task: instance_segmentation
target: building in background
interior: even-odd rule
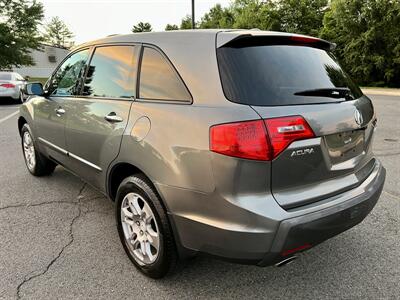
[[[34,78],[48,78],[59,64],[66,56],[70,50],[64,48],[43,44],[41,50],[33,50],[31,53],[33,59],[36,65],[30,66],[23,66],[19,68],[15,68],[12,70],[23,76],[28,76]]]

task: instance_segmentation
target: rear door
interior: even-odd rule
[[[302,116],[314,132],[314,137],[291,141],[272,161],[271,187],[274,197],[283,208],[290,209],[330,197],[359,185],[373,169],[374,163],[371,150],[372,137],[375,121],[372,103],[360,90],[340,67],[329,50],[329,44],[321,40],[310,38],[295,39],[289,36],[281,37],[276,36],[239,39],[217,50],[222,83],[227,98],[234,102],[250,105],[264,120],[292,116]],[[272,132],[268,129],[270,137]]]
[[[81,96],[74,99],[66,109],[68,113],[66,128],[66,141],[69,154],[69,165],[72,170],[87,181],[98,187],[103,187],[107,169],[110,164],[117,156],[119,152],[121,140],[128,121],[131,105],[135,95],[136,84],[136,74],[139,46],[129,45],[110,45],[106,46],[99,46],[95,48],[88,68]]]

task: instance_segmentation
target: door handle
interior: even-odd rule
[[[66,111],[62,108],[60,107],[55,110],[55,111],[58,117],[59,116],[64,115]]]
[[[122,118],[118,116],[117,116],[115,112],[113,112],[109,113],[109,114],[105,116],[105,120],[112,123],[118,122],[122,122],[123,120],[123,118]]]

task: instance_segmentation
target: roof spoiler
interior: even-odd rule
[[[249,33],[241,34],[240,33],[235,36],[224,36],[217,44],[217,48],[224,47],[245,47],[267,45],[300,45],[318,48],[329,51],[333,51],[336,47],[336,44],[325,40],[313,37],[302,35],[281,33],[281,34],[276,33],[270,34]]]

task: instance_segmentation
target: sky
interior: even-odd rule
[[[174,24],[180,24],[181,19],[188,14],[191,14],[191,0],[38,0],[44,4],[45,16],[45,22],[48,22],[52,17],[56,16],[60,17],[74,34],[75,43],[78,44],[112,34],[120,34],[129,33],[132,27],[139,22],[149,22],[152,26],[154,31],[163,31],[167,23]],[[195,0],[195,18],[197,21],[216,4],[219,3],[223,6],[228,6],[230,0]]]

